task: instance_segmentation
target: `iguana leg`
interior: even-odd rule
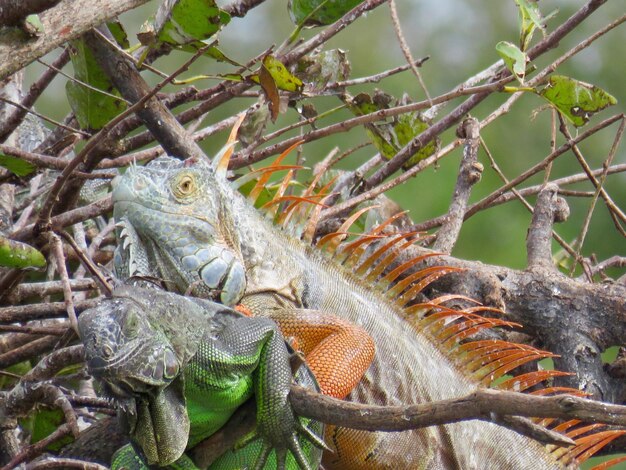
[[[316,310],[272,307],[267,309],[267,303],[255,299],[243,299],[243,310],[249,315],[268,315],[278,324],[284,336],[295,338],[295,347],[304,353],[307,364],[315,375],[321,390],[325,394],[343,399],[356,387],[373,360],[375,349],[374,341],[365,330],[334,315]],[[398,450],[392,434],[386,433],[375,433],[332,426],[326,426],[325,439],[334,452],[325,452],[323,462],[324,468],[335,470],[350,468],[366,469],[403,468],[402,462],[393,461],[394,455],[389,449]],[[405,455],[408,449],[403,449],[396,455]]]
[[[322,451],[314,446],[324,446],[321,437],[322,425],[301,419],[295,415],[289,402],[288,395],[293,378],[289,364],[287,348],[276,324],[268,318],[253,318],[240,317],[230,320],[210,341],[203,341],[194,357],[185,369],[187,399],[192,421],[190,445],[205,437],[206,425],[199,426],[203,421],[215,422],[214,408],[233,398],[238,401],[228,408],[234,409],[240,405],[239,400],[247,399],[253,392],[248,386],[244,387],[245,392],[238,398],[232,382],[234,377],[251,377],[257,408],[257,425],[254,438],[249,440],[252,444],[219,459],[210,466],[217,469],[243,468],[255,462],[254,468],[288,468],[314,469],[319,465]],[[201,403],[213,390],[223,386],[223,392],[215,393],[207,409],[203,410]],[[211,419],[204,420],[204,413]]]
[[[365,330],[332,314],[310,309],[272,309],[269,315],[279,326],[283,335],[287,338],[292,337],[296,340],[296,348],[304,353],[309,368],[313,371],[323,394],[343,399],[351,392],[361,379],[373,360],[375,352],[375,346],[373,340]]]

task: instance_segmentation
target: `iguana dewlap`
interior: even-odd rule
[[[471,311],[453,311],[442,306],[408,306],[420,284],[394,280],[393,272],[381,278],[388,252],[378,251],[371,255],[356,242],[350,251],[325,253],[302,242],[291,226],[283,229],[274,226],[205,161],[179,161],[169,157],[158,159],[144,167],[130,167],[113,191],[114,211],[120,239],[116,261],[122,278],[138,274],[161,278],[168,289],[211,297],[231,305],[239,302],[256,315],[274,317],[287,337],[293,334],[312,354],[317,348],[316,340],[300,339],[296,319],[304,320],[310,315],[319,319],[340,318],[346,325],[354,325],[365,350],[343,345],[338,353],[308,358],[316,374],[321,370],[345,370],[341,361],[353,362],[356,378],[372,355],[370,337],[376,349],[371,365],[348,397],[352,401],[382,405],[412,404],[463,396],[503,375],[521,363],[550,355],[529,347],[500,342],[473,349],[460,346],[460,341],[474,331],[507,322],[483,319]],[[525,469],[562,469],[577,454],[557,451],[553,456],[545,447],[510,430],[482,421],[470,421],[400,433],[367,432],[330,427],[325,440],[335,451],[324,455],[324,468]],[[523,382],[505,381],[500,387],[522,391],[540,381],[531,373]],[[213,273],[207,285],[205,271]]]

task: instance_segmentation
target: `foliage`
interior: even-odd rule
[[[85,44],[83,40],[79,39],[72,42],[71,57],[74,73],[74,78],[78,81],[67,81],[66,86],[66,92],[68,101],[81,127],[88,130],[98,130],[126,108],[126,104],[119,98],[119,92],[115,90],[110,80],[96,62],[92,52]],[[128,47],[128,41],[122,26],[114,22],[109,28],[113,36],[119,45],[123,47]],[[82,83],[89,84],[90,88],[84,87]],[[104,95],[101,90],[108,93]]]

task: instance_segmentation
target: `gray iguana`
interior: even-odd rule
[[[395,251],[410,243],[414,234],[382,235],[385,222],[352,242],[339,246],[356,214],[338,232],[321,238],[314,247],[309,243],[317,211],[307,220],[296,217],[303,201],[320,200],[309,187],[301,199],[284,194],[290,173],[267,206],[275,208],[267,211],[283,224],[278,227],[252,206],[272,168],[260,173],[259,182],[246,201],[226,178],[227,158],[218,155],[215,163],[162,157],[143,167],[132,165],[116,183],[113,190],[114,212],[118,227],[117,271],[122,278],[136,275],[160,278],[168,290],[211,298],[231,306],[236,305],[256,316],[268,316],[277,322],[285,336],[295,336],[324,392],[362,403],[382,405],[412,404],[463,396],[500,378],[499,389],[523,391],[561,373],[554,371],[538,371],[503,380],[506,373],[527,362],[551,355],[529,346],[494,340],[463,342],[481,329],[511,324],[501,319],[480,316],[482,306],[459,310],[447,307],[444,299],[422,303],[417,296],[426,283],[451,270],[437,267],[402,276],[418,259],[387,270],[396,258]],[[549,448],[507,429],[482,421],[465,422],[398,433],[371,432],[328,426],[324,438],[333,451],[324,454],[324,469],[371,468],[479,469],[492,468],[523,469],[554,469],[574,465],[587,449],[622,432],[607,431],[578,438],[576,448]]]
[[[89,372],[102,383],[106,393],[120,404],[120,414],[139,453],[129,444],[118,451],[113,458],[112,469],[146,469],[148,464],[180,469],[197,468],[183,452],[218,430],[244,402],[254,395],[257,406],[257,427],[253,441],[239,450],[226,453],[212,465],[211,469],[256,468],[277,468],[277,461],[291,468],[317,468],[321,457],[321,439],[322,425],[314,421],[296,418],[287,399],[292,377],[286,345],[275,323],[267,318],[248,318],[222,305],[202,299],[194,299],[158,290],[124,286],[116,289],[113,296],[79,316],[79,328]],[[316,382],[306,367],[300,366],[296,375],[299,384],[316,389]]]

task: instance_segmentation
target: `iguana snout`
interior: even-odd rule
[[[85,348],[88,369],[91,375],[105,382],[113,394],[119,397],[127,397],[139,394],[150,394],[167,385],[179,374],[181,362],[168,340],[151,326],[146,317],[138,312],[140,305],[128,299],[104,300],[101,305],[85,312],[79,317],[79,329]]]
[[[185,450],[190,427],[184,394],[184,382],[180,371],[194,353],[197,345],[173,345],[166,333],[155,320],[173,308],[168,308],[172,295],[155,290],[134,289],[131,293],[123,288],[114,292],[114,298],[104,300],[96,307],[82,313],[79,317],[79,332],[85,348],[85,357],[88,369],[92,376],[102,382],[106,392],[120,403],[120,415],[132,438],[142,449],[148,464],[168,465],[178,459]],[[192,312],[189,326],[201,330],[197,325],[204,319],[199,311],[195,317]],[[188,309],[193,309],[195,305],[189,301]],[[185,332],[185,328],[179,327],[178,331]]]
[[[232,218],[219,197],[209,197],[217,191],[212,168],[202,162],[189,163],[163,156],[144,167],[132,167],[123,176],[116,179],[113,191],[114,215],[117,222],[121,249],[118,265],[127,267],[127,272],[120,273],[121,277],[155,274],[150,272],[144,272],[138,267],[160,267],[155,271],[169,274],[164,281],[168,288],[184,293],[191,292],[196,296],[213,299],[231,307],[241,299],[246,287],[246,274],[236,233],[232,228]]]

